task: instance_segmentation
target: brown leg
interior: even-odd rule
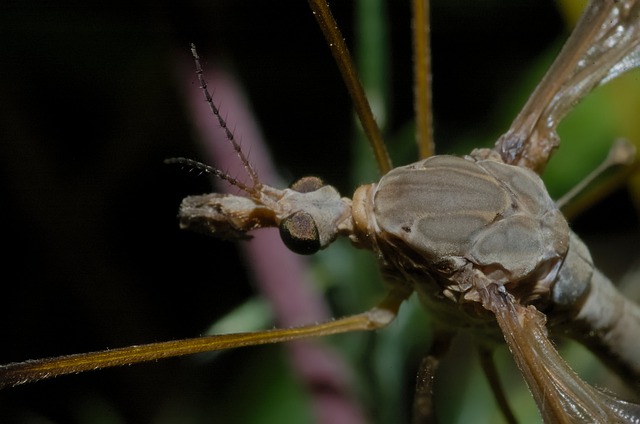
[[[479,356],[481,365],[485,375],[489,383],[496,400],[503,415],[507,423],[512,424],[518,423],[509,405],[507,400],[495,366],[495,362],[493,360],[492,351],[489,349],[478,345]]]
[[[416,387],[413,410],[413,424],[431,424],[437,422],[434,409],[433,400],[433,388],[435,377],[435,373],[443,356],[447,351],[450,345],[453,333],[441,331],[436,331],[434,339],[429,353],[422,361],[417,376]]]

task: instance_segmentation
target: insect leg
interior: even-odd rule
[[[447,331],[435,329],[433,342],[429,353],[422,361],[417,374],[416,385],[413,408],[413,415],[412,419],[414,424],[434,423],[437,422],[434,409],[433,400],[433,386],[436,372],[441,360],[449,349],[454,333]]]
[[[510,407],[504,392],[504,389],[499,379],[498,373],[496,368],[492,350],[483,346],[478,346],[479,358],[482,369],[488,381],[500,409],[507,423],[516,423],[517,420]]]

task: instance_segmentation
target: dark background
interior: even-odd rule
[[[216,57],[236,72],[243,82],[281,170],[290,179],[307,174],[319,174],[348,194],[354,189],[348,181],[349,141],[353,132],[350,104],[324,41],[304,1],[117,2],[106,3],[7,1],[0,6],[0,217],[3,224],[1,264],[0,363],[194,336],[253,292],[231,245],[180,231],[176,221],[177,206],[184,196],[210,191],[210,182],[163,164],[165,158],[179,155],[201,159],[178,87],[179,62],[189,55],[189,42],[197,43],[203,57]],[[563,34],[563,24],[552,2],[532,0],[513,2],[434,2],[434,91],[438,152],[469,150],[453,141],[475,134],[487,146],[509,122],[493,118],[505,91],[542,51]],[[162,405],[184,386],[199,392],[201,404],[224,394],[224,387],[206,380],[202,369],[180,359],[68,377],[0,391],[0,422],[84,422],[95,416],[85,410],[102,398],[124,422],[163,422]],[[389,133],[405,127],[412,117],[408,2],[389,2],[393,77]],[[334,2],[334,12],[348,41],[352,39],[353,2]],[[234,357],[224,357],[212,373],[219,382],[234,376]],[[597,211],[632,210],[630,201],[623,195],[619,204]],[[638,227],[632,212],[617,221],[617,225]],[[627,266],[638,252],[624,253]],[[585,232],[594,226],[585,217]]]

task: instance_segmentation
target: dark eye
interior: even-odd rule
[[[290,215],[282,220],[279,226],[280,235],[285,245],[292,251],[299,254],[306,255],[313,254],[321,248],[318,229],[314,220],[309,213],[303,211],[299,211]]]
[[[313,176],[307,176],[300,179],[291,184],[290,189],[302,193],[309,193],[315,191],[324,186],[323,180],[317,177]]]

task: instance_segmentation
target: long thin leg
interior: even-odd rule
[[[282,342],[354,331],[372,330],[386,326],[395,318],[400,305],[411,293],[404,291],[391,291],[379,305],[363,313],[319,324],[287,329],[277,329],[247,333],[227,334],[134,346],[110,350],[28,361],[0,366],[0,388],[28,383],[62,375],[150,361],[165,358],[232,348]]]
[[[435,374],[441,359],[448,350],[454,333],[442,331],[435,331],[435,336],[429,353],[422,361],[417,376],[416,386],[413,409],[413,424],[429,424],[436,423],[437,421],[433,404],[433,387],[435,379]]]
[[[329,47],[334,57],[353,102],[364,131],[372,147],[381,175],[385,174],[393,168],[390,157],[383,141],[381,132],[378,126],[357,74],[356,69],[345,42],[331,13],[326,0],[309,0],[310,7],[327,41]]]
[[[518,423],[510,407],[504,392],[502,385],[500,381],[491,350],[478,345],[478,349],[481,366],[488,381],[500,409],[507,423],[513,424]]]
[[[431,83],[431,62],[429,0],[412,0],[413,22],[412,21],[413,38],[414,62],[414,105],[416,120],[416,135],[420,158],[423,159],[434,155],[435,148],[433,138],[432,96]]]

